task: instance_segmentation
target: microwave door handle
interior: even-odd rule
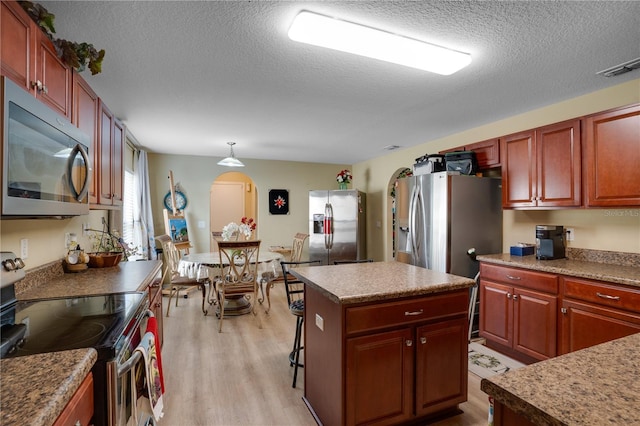
[[[81,202],[87,194],[88,190],[90,174],[89,159],[87,154],[80,144],[76,144],[70,153],[67,162],[67,166],[68,184],[70,189],[73,196],[77,201]],[[86,165],[87,172],[80,192],[78,193],[72,179],[73,169],[74,160],[79,153],[84,161]]]

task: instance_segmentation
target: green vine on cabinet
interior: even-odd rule
[[[99,51],[91,44],[85,42],[79,43],[57,38],[52,35],[56,33],[54,25],[55,15],[51,13],[41,5],[28,1],[17,1],[20,5],[39,26],[49,38],[55,46],[58,55],[64,63],[80,72],[84,71],[87,65],[93,75],[100,73],[102,64],[105,54],[104,48]]]

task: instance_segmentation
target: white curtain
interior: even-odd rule
[[[149,181],[147,155],[146,151],[140,150],[138,154],[138,163],[134,173],[134,186],[136,190],[134,208],[134,225],[135,241],[142,249],[142,258],[152,260],[157,258],[151,203]]]

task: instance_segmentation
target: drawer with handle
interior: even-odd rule
[[[439,293],[432,296],[419,297],[412,299],[348,308],[346,312],[346,330],[347,334],[392,327],[400,325],[409,324],[430,320],[438,319],[450,316],[467,315],[469,295],[468,289]]]
[[[518,268],[514,268],[498,265],[481,263],[480,268],[481,279],[499,282],[526,288],[554,294],[558,294],[558,277],[552,274],[527,270]]]
[[[591,302],[598,304],[640,313],[640,290],[619,285],[606,284],[598,281],[568,277],[562,277],[563,293],[565,297]]]

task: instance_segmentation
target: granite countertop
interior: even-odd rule
[[[305,267],[291,269],[291,273],[319,291],[335,303],[344,304],[352,304],[424,295],[467,288],[471,287],[474,283],[472,279],[435,271],[399,262],[381,262]]]
[[[550,425],[640,425],[640,380],[640,358],[637,353],[640,346],[640,333],[574,352],[482,380],[481,389],[496,400],[535,423]]]
[[[89,268],[85,271],[77,273],[65,273],[51,272],[51,268],[41,271],[27,272],[27,278],[20,283],[16,285],[16,295],[19,300],[30,300],[43,298],[74,297],[138,291],[144,291],[158,273],[162,265],[160,260],[140,261],[122,262],[114,267],[100,268]]]
[[[540,260],[536,259],[535,255],[523,256],[513,256],[509,254],[495,254],[491,255],[477,255],[478,261],[528,269],[597,280],[600,281],[640,287],[640,267],[609,263],[600,263],[591,261],[570,259]]]
[[[0,368],[2,372],[2,382],[0,388],[0,398],[2,402],[0,413],[1,424],[5,426],[28,424],[32,426],[49,426],[56,420],[90,371],[97,359],[97,353],[94,349],[88,348],[5,359],[0,360]]]

